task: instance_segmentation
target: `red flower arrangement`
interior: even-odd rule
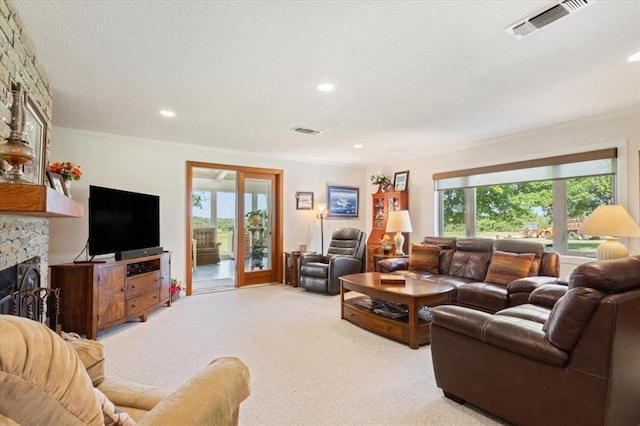
[[[171,296],[179,294],[181,290],[184,290],[185,288],[184,284],[179,280],[175,278],[171,278],[170,285],[170,292]]]
[[[71,162],[53,162],[49,167],[49,171],[55,173],[60,174],[66,180],[80,180],[82,173],[80,166],[76,165]]]

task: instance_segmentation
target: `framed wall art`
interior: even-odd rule
[[[32,182],[40,185],[45,184],[45,175],[44,171],[46,146],[46,122],[43,115],[40,111],[32,98],[27,95],[24,107],[25,122],[31,123],[32,129],[26,133],[25,139],[28,144],[34,151],[34,157],[30,162],[23,164],[23,172],[26,178]]]
[[[400,172],[396,172],[394,175],[394,187],[396,191],[406,191],[408,187],[409,171],[404,171]]]
[[[355,187],[336,186],[328,185],[327,196],[328,211],[327,218],[358,218],[359,204],[359,188]]]
[[[314,206],[314,192],[296,192],[296,210],[313,210]]]
[[[51,188],[64,195],[68,196],[62,175],[56,173],[50,172],[46,172],[48,183]]]

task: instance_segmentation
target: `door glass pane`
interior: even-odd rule
[[[236,279],[236,258],[235,254],[237,221],[236,216],[236,190],[237,172],[223,169],[201,167],[203,168],[193,168],[191,219],[192,227],[192,292],[198,292],[216,290],[224,288],[235,287]]]
[[[248,258],[245,262],[245,271],[267,270],[272,268],[271,250],[272,186],[272,181],[268,179],[246,178],[245,181],[245,246],[248,254]]]

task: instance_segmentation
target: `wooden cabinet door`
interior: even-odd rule
[[[171,259],[170,261],[171,253],[164,253],[161,255],[160,272],[160,301],[166,301],[170,300],[170,293],[171,271]]]
[[[125,297],[126,267],[125,263],[113,266],[107,266],[99,268],[98,273],[98,329],[101,329],[103,326],[112,322],[122,320],[125,316]]]

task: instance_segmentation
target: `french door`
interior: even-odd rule
[[[212,270],[233,275],[221,278],[232,282],[234,287],[282,281],[282,182],[283,174],[281,170],[256,168],[187,161],[186,236],[186,268],[185,279],[187,296],[200,290],[200,282],[204,270]],[[203,231],[215,236],[214,248],[203,246]],[[216,250],[214,257],[204,256],[212,250]]]

